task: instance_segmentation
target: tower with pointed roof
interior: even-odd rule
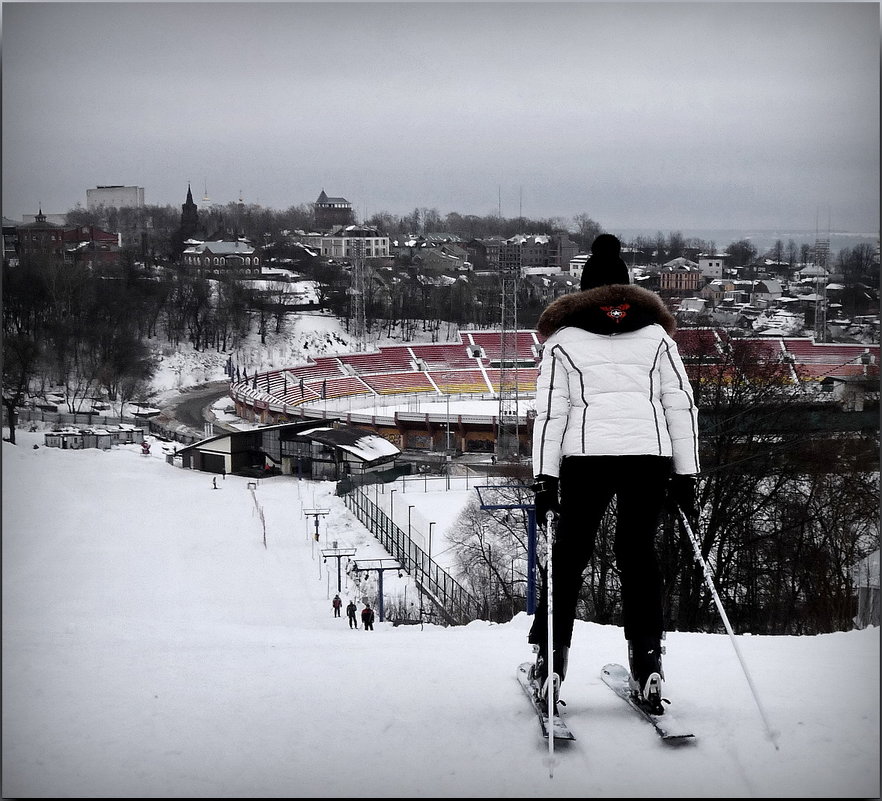
[[[323,188],[314,206],[314,218],[316,231],[330,231],[343,226],[354,224],[354,216],[351,203],[343,197],[329,197]]]
[[[39,210],[32,222],[17,226],[17,233],[19,244],[19,251],[21,259],[25,261],[35,257],[47,258],[59,262],[63,261],[64,255],[64,227],[48,221],[40,206]]]
[[[180,223],[180,230],[181,238],[185,241],[194,237],[198,229],[199,222],[197,206],[193,200],[190,184],[188,182],[188,189],[185,203],[182,206],[182,211]]]

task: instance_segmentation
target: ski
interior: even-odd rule
[[[663,715],[654,715],[648,712],[633,696],[629,684],[629,670],[618,664],[608,664],[603,667],[601,673],[603,681],[610,687],[617,696],[623,700],[645,720],[650,723],[664,742],[671,744],[676,744],[688,742],[694,740],[694,734],[672,714],[666,711]]]
[[[549,722],[547,704],[539,700],[537,693],[537,685],[532,679],[531,673],[533,665],[530,661],[518,665],[517,675],[518,681],[529,699],[538,717],[543,737],[547,739],[551,729],[555,741],[571,741],[576,739],[561,716],[559,712],[553,715],[553,719]]]

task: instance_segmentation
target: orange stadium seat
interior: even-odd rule
[[[366,383],[376,392],[380,394],[394,394],[420,392],[435,392],[434,387],[424,373],[411,371],[402,373],[365,374],[360,377]]]

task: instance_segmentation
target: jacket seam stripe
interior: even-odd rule
[[[547,402],[547,406],[541,434],[540,462],[537,474],[544,474],[544,470],[546,439],[546,431],[550,419],[551,405],[551,401],[553,393],[554,379],[556,368],[556,360],[554,356],[554,352],[558,346],[553,346],[550,354],[551,362],[551,371],[548,383]]]
[[[691,393],[687,393],[689,400],[689,411],[691,420],[694,464],[699,465],[698,442],[697,418],[694,401]],[[684,389],[684,379],[688,381],[688,378],[679,372],[668,347],[668,358],[671,365],[672,369],[679,379],[681,389]]]
[[[660,342],[656,352],[650,372],[649,402],[653,412],[657,441],[658,454],[661,455],[663,451],[661,433],[658,412],[654,398],[655,377],[659,366],[659,358],[661,350],[665,343]]]
[[[580,391],[583,403],[583,409],[581,425],[581,434],[582,450],[586,450],[586,434],[587,420],[588,402],[585,391],[584,376],[581,370],[579,370],[572,358],[561,346],[555,346],[565,358],[566,357],[573,369],[579,375]]]

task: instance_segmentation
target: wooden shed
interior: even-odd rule
[[[93,448],[105,450],[109,450],[113,446],[113,441],[111,433],[104,429],[82,429],[83,445],[84,448]]]
[[[85,447],[83,433],[76,429],[62,429],[57,431],[46,432],[44,436],[44,443],[46,447],[54,447],[64,449],[81,449]]]

